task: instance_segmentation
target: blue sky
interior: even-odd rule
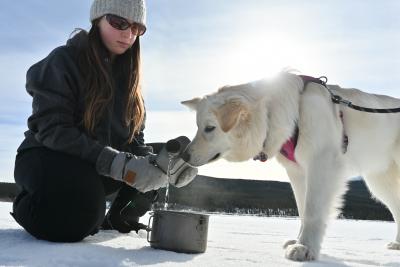
[[[223,0],[149,0],[148,5],[148,30],[142,40],[145,97],[148,111],[185,111],[180,101],[212,92],[222,85],[248,81],[271,75],[284,67],[290,66],[312,76],[327,75],[330,82],[345,87],[356,87],[368,92],[399,97],[400,71],[400,0],[317,1]],[[90,28],[88,19],[91,0],[75,0],[65,1],[24,0],[2,2],[0,10],[0,76],[0,163],[2,167],[0,178],[10,175],[16,147],[22,138],[22,133],[31,110],[31,101],[24,88],[26,71],[28,67],[43,58],[54,48],[65,43],[74,28]],[[152,138],[162,138],[168,135],[168,129],[156,129],[157,133],[145,133]],[[177,120],[171,116],[170,121]]]

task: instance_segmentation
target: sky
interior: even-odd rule
[[[96,266],[113,267],[143,266],[184,267],[256,266],[291,267],[303,266],[322,267],[360,267],[381,266],[400,267],[399,250],[386,250],[385,245],[391,241],[395,235],[396,226],[394,222],[388,222],[353,220],[336,220],[329,225],[322,247],[320,260],[311,263],[293,262],[284,258],[284,251],[281,246],[286,240],[296,237],[300,222],[298,218],[286,218],[251,216],[237,216],[217,214],[210,214],[208,226],[207,245],[205,253],[199,254],[188,254],[152,249],[147,241],[145,232],[122,234],[115,231],[101,231],[97,234],[89,237],[78,243],[54,243],[38,240],[32,237],[17,224],[9,214],[11,203],[0,203],[0,266],[19,266],[44,267],[63,266],[67,267],[79,266],[92,267]],[[146,214],[140,222],[147,224],[149,214]]]
[[[148,121],[167,121],[172,122],[164,127],[149,125],[145,133],[149,141],[155,139],[165,141],[173,133],[187,133],[191,139],[195,132],[194,116],[181,105],[181,101],[211,93],[224,85],[250,81],[272,75],[285,67],[291,67],[311,76],[327,76],[331,84],[339,84],[343,87],[355,87],[371,93],[384,94],[399,97],[400,69],[400,19],[398,15],[400,1],[394,0],[377,1],[373,0],[358,0],[354,1],[334,0],[321,1],[267,0],[201,0],[196,1],[178,0],[148,0],[148,30],[141,40],[142,50],[145,100],[149,115],[158,116]],[[12,180],[13,161],[18,144],[22,141],[27,119],[31,111],[31,100],[24,88],[26,71],[31,65],[45,57],[56,47],[64,44],[75,28],[89,29],[89,11],[91,0],[52,1],[36,0],[2,2],[0,8],[0,79],[0,181]],[[234,166],[223,162],[201,168],[199,172],[218,177],[230,177],[234,175],[241,178],[270,179],[283,180],[287,179],[285,172],[273,160],[264,173],[264,166],[248,163]]]

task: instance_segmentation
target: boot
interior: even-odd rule
[[[117,230],[122,233],[128,233],[133,230],[137,232],[142,229],[147,229],[146,225],[139,223],[139,218],[149,211],[153,202],[157,199],[158,193],[157,191],[151,191],[144,193],[142,193],[135,189],[127,185],[123,185],[112,204],[109,210],[106,215],[104,220],[101,226],[101,229],[106,230],[110,230],[112,229]]]

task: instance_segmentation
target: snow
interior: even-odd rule
[[[202,254],[183,254],[155,249],[151,248],[147,242],[145,232],[125,234],[121,234],[114,231],[103,231],[78,243],[54,243],[37,240],[24,231],[9,215],[12,203],[0,203],[0,266],[38,266],[43,267],[66,266],[203,266],[211,267],[216,266],[352,266],[400,266],[400,251],[387,250],[385,245],[394,239],[396,228],[395,224],[391,222],[344,220],[336,220],[331,223],[326,236],[319,261],[308,263],[301,263],[285,260],[282,245],[285,240],[296,236],[299,226],[299,218],[283,218],[211,214],[209,224],[208,243],[206,252]],[[148,214],[140,222],[147,223]]]

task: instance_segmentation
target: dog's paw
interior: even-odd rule
[[[285,257],[290,260],[297,261],[309,261],[316,260],[316,255],[306,246],[301,244],[295,243],[297,244],[289,245],[286,250]]]
[[[284,250],[285,249],[289,246],[297,243],[297,240],[286,240],[283,245]]]
[[[396,241],[394,242],[392,242],[387,245],[387,248],[391,250],[400,250],[400,243]]]

